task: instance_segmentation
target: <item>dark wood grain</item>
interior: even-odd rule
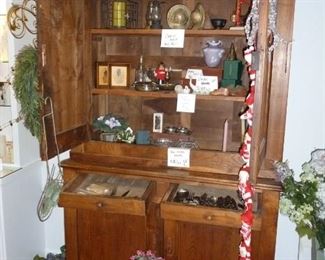
[[[78,240],[78,251],[79,258],[70,258],[73,259],[87,260],[92,259],[129,259],[130,256],[137,253],[135,252],[140,248],[146,248],[145,218],[140,216],[131,216],[123,214],[109,214],[98,211],[86,210],[79,209],[76,221],[78,224],[76,229],[79,238],[83,238]]]
[[[236,92],[229,96],[197,96],[195,114],[176,113],[176,94],[172,92],[138,92],[129,88],[119,89],[95,88],[96,62],[119,63],[130,63],[130,77],[133,82],[140,55],[144,55],[144,67],[155,68],[161,61],[179,71],[173,75],[175,81],[189,84],[183,79],[186,69],[195,67],[222,78],[222,64],[233,42],[239,59],[243,60],[242,50],[247,46],[243,30],[227,30],[232,24],[230,18],[234,11],[236,0],[201,0],[208,18],[227,18],[226,30],[210,30],[207,23],[203,30],[185,30],[184,49],[172,49],[160,48],[161,30],[145,29],[148,0],[139,1],[139,28],[121,30],[102,28],[104,17],[100,0],[49,0],[39,0],[38,5],[38,28],[40,81],[44,98],[49,96],[53,99],[56,128],[60,152],[72,148],[69,159],[62,162],[64,170],[65,191],[61,193],[59,202],[65,209],[65,234],[67,250],[67,259],[127,259],[139,249],[143,250],[150,249],[167,259],[184,260],[194,260],[238,259],[240,212],[204,207],[191,207],[167,201],[173,189],[179,184],[236,191],[238,183],[238,172],[243,163],[238,153],[241,142],[241,124],[238,113],[243,109],[246,92]],[[268,14],[269,4],[267,0],[260,0],[258,43],[260,65],[257,74],[256,102],[254,106],[253,141],[251,152],[252,181],[258,196],[252,240],[252,255],[254,259],[274,259],[278,206],[281,185],[275,180],[271,162],[282,157],[291,45],[281,43],[270,57],[268,53]],[[106,143],[89,139],[99,137],[90,127],[94,118],[112,112],[124,116],[134,130],[152,129],[152,113],[163,111],[166,125],[184,126],[190,128],[201,149],[191,151],[190,168],[173,168],[167,166],[167,148],[134,144]],[[152,184],[142,199],[106,198],[76,194],[68,184],[89,174],[107,175],[150,180]],[[277,28],[286,41],[291,42],[294,10],[294,0],[278,0]],[[205,65],[202,49],[208,40],[221,40],[226,53],[216,69],[208,69]],[[223,125],[225,119],[229,120],[228,152],[221,152]],[[47,121],[49,156],[56,155],[51,122]],[[166,0],[162,6],[162,27],[168,28],[166,14],[176,1]],[[193,10],[198,2],[194,0],[179,1]],[[243,72],[242,81],[244,86],[248,86],[248,76]],[[45,145],[43,141],[43,159]]]
[[[110,35],[117,36],[115,35],[122,36],[161,36],[161,30],[159,29],[120,29],[122,30],[114,29],[91,29],[91,34],[94,35]],[[245,35],[244,31],[242,30],[227,30],[207,29],[205,30],[186,30],[185,32],[185,36],[188,37],[212,37],[220,36],[239,37],[244,37]]]
[[[272,77],[270,91],[270,107],[268,127],[268,134],[267,138],[268,142],[266,157],[269,160],[282,160],[284,138],[285,132],[286,113],[288,89],[289,83],[291,53],[292,43],[290,39],[292,39],[293,31],[294,7],[295,0],[278,0],[277,30],[287,42],[278,45],[273,54],[273,65],[272,70],[276,73],[272,73]]]
[[[267,118],[269,106],[268,105],[269,88],[270,80],[270,64],[272,61],[268,53],[268,17],[269,5],[268,1],[261,1],[261,10],[259,22],[258,39],[257,45],[259,58],[259,67],[256,73],[256,83],[254,99],[253,131],[252,140],[250,160],[251,173],[250,173],[252,182],[255,183],[266,153],[267,123]]]

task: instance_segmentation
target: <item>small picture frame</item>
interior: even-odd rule
[[[107,62],[97,62],[96,65],[96,87],[99,88],[108,87],[109,85],[109,67]]]
[[[111,88],[122,88],[129,87],[130,69],[130,64],[109,64],[109,84]]]
[[[163,113],[154,113],[153,116],[153,132],[155,132],[162,133],[163,127]]]

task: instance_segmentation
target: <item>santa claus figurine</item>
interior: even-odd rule
[[[154,74],[154,75],[158,82],[160,84],[164,83],[164,82],[166,79],[166,70],[165,66],[163,62],[160,62],[159,66],[155,69]]]

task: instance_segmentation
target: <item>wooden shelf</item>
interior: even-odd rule
[[[109,35],[120,36],[160,36],[162,30],[160,29],[91,29],[91,34],[94,35],[111,36]],[[244,30],[225,30],[211,29],[208,29],[204,30],[185,30],[185,36],[188,37],[209,37],[220,36],[241,37],[245,37],[245,33]]]
[[[173,91],[159,91],[149,92],[137,91],[133,89],[128,88],[126,89],[121,89],[115,88],[117,89],[101,88],[96,88],[92,90],[92,94],[95,95],[99,95],[120,96],[141,97],[158,98],[176,98],[177,94]],[[233,94],[229,96],[225,96],[203,95],[197,95],[197,99],[200,100],[219,100],[228,101],[239,102],[243,102],[245,101],[245,97],[242,93],[240,94],[233,93]]]

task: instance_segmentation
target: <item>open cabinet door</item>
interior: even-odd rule
[[[91,3],[95,1],[55,0],[39,0],[37,3],[37,9],[38,45],[40,61],[40,80],[44,99],[49,96],[52,100],[54,108],[53,114],[55,119],[55,131],[53,131],[52,118],[46,118],[45,123],[45,127],[47,134],[47,145],[49,158],[53,157],[56,153],[54,138],[54,133],[56,132],[59,150],[61,152],[65,151],[82,142],[88,139],[88,128],[90,105],[91,64],[90,59],[91,51],[89,47],[90,40],[89,31],[91,14],[96,5]],[[45,148],[46,144],[43,140],[42,145],[42,159],[46,158]],[[43,113],[49,113],[46,107]]]
[[[257,46],[258,60],[259,60],[255,66],[257,66],[256,77],[255,97],[254,104],[253,129],[250,164],[251,168],[251,179],[253,183],[256,183],[257,177],[266,154],[266,145],[268,126],[269,98],[269,93],[272,57],[268,53],[268,20],[269,0],[261,0],[259,10],[260,19],[259,20],[259,26]]]

